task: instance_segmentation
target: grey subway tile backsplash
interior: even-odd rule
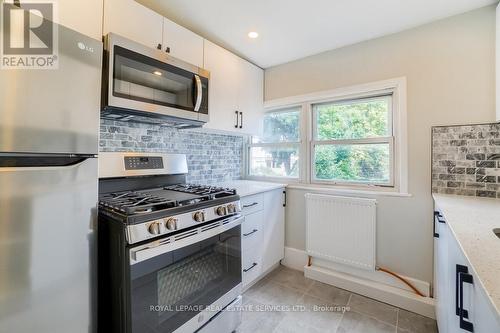
[[[241,175],[243,148],[243,137],[208,133],[201,129],[183,130],[157,125],[132,122],[125,122],[101,119],[100,138],[100,151],[105,152],[127,151],[140,152],[180,153],[187,155],[188,168],[187,183],[215,184],[219,182],[240,179]]]
[[[500,198],[500,124],[494,122],[493,124],[435,127],[432,130],[432,192],[437,193],[461,195],[494,198]]]

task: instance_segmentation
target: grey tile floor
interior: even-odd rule
[[[282,333],[287,332],[314,333],[319,332],[346,333],[437,333],[436,321],[357,294],[309,279],[305,278],[302,272],[280,266],[244,293],[243,298],[243,322],[237,330],[238,333],[256,333],[265,332]]]

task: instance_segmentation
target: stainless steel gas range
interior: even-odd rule
[[[99,332],[139,333],[194,332],[233,332],[241,321],[241,313],[238,309],[241,302],[241,226],[242,220],[239,197],[234,189],[186,184],[187,163],[185,155],[145,153],[102,153],[99,157],[99,282]]]

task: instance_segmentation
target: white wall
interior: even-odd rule
[[[410,198],[392,197],[378,197],[377,264],[391,269],[404,275],[427,281],[432,281],[432,235],[431,160],[431,126],[437,125],[493,122],[495,118],[495,5],[484,8],[389,36],[334,50],[268,69],[265,73],[265,99],[269,100],[404,76],[407,76],[408,96],[409,192],[414,196]],[[286,237],[286,246],[305,249],[305,223],[304,190],[290,190],[288,195]]]

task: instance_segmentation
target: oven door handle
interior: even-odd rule
[[[220,225],[211,229],[206,227],[211,225],[209,224],[186,232],[187,236],[177,239],[175,238],[184,234],[181,233],[162,240],[158,240],[150,243],[133,248],[130,251],[130,264],[133,265],[163,254],[188,246],[220,234],[241,224],[244,218],[242,215],[237,215],[223,220],[219,221]]]

